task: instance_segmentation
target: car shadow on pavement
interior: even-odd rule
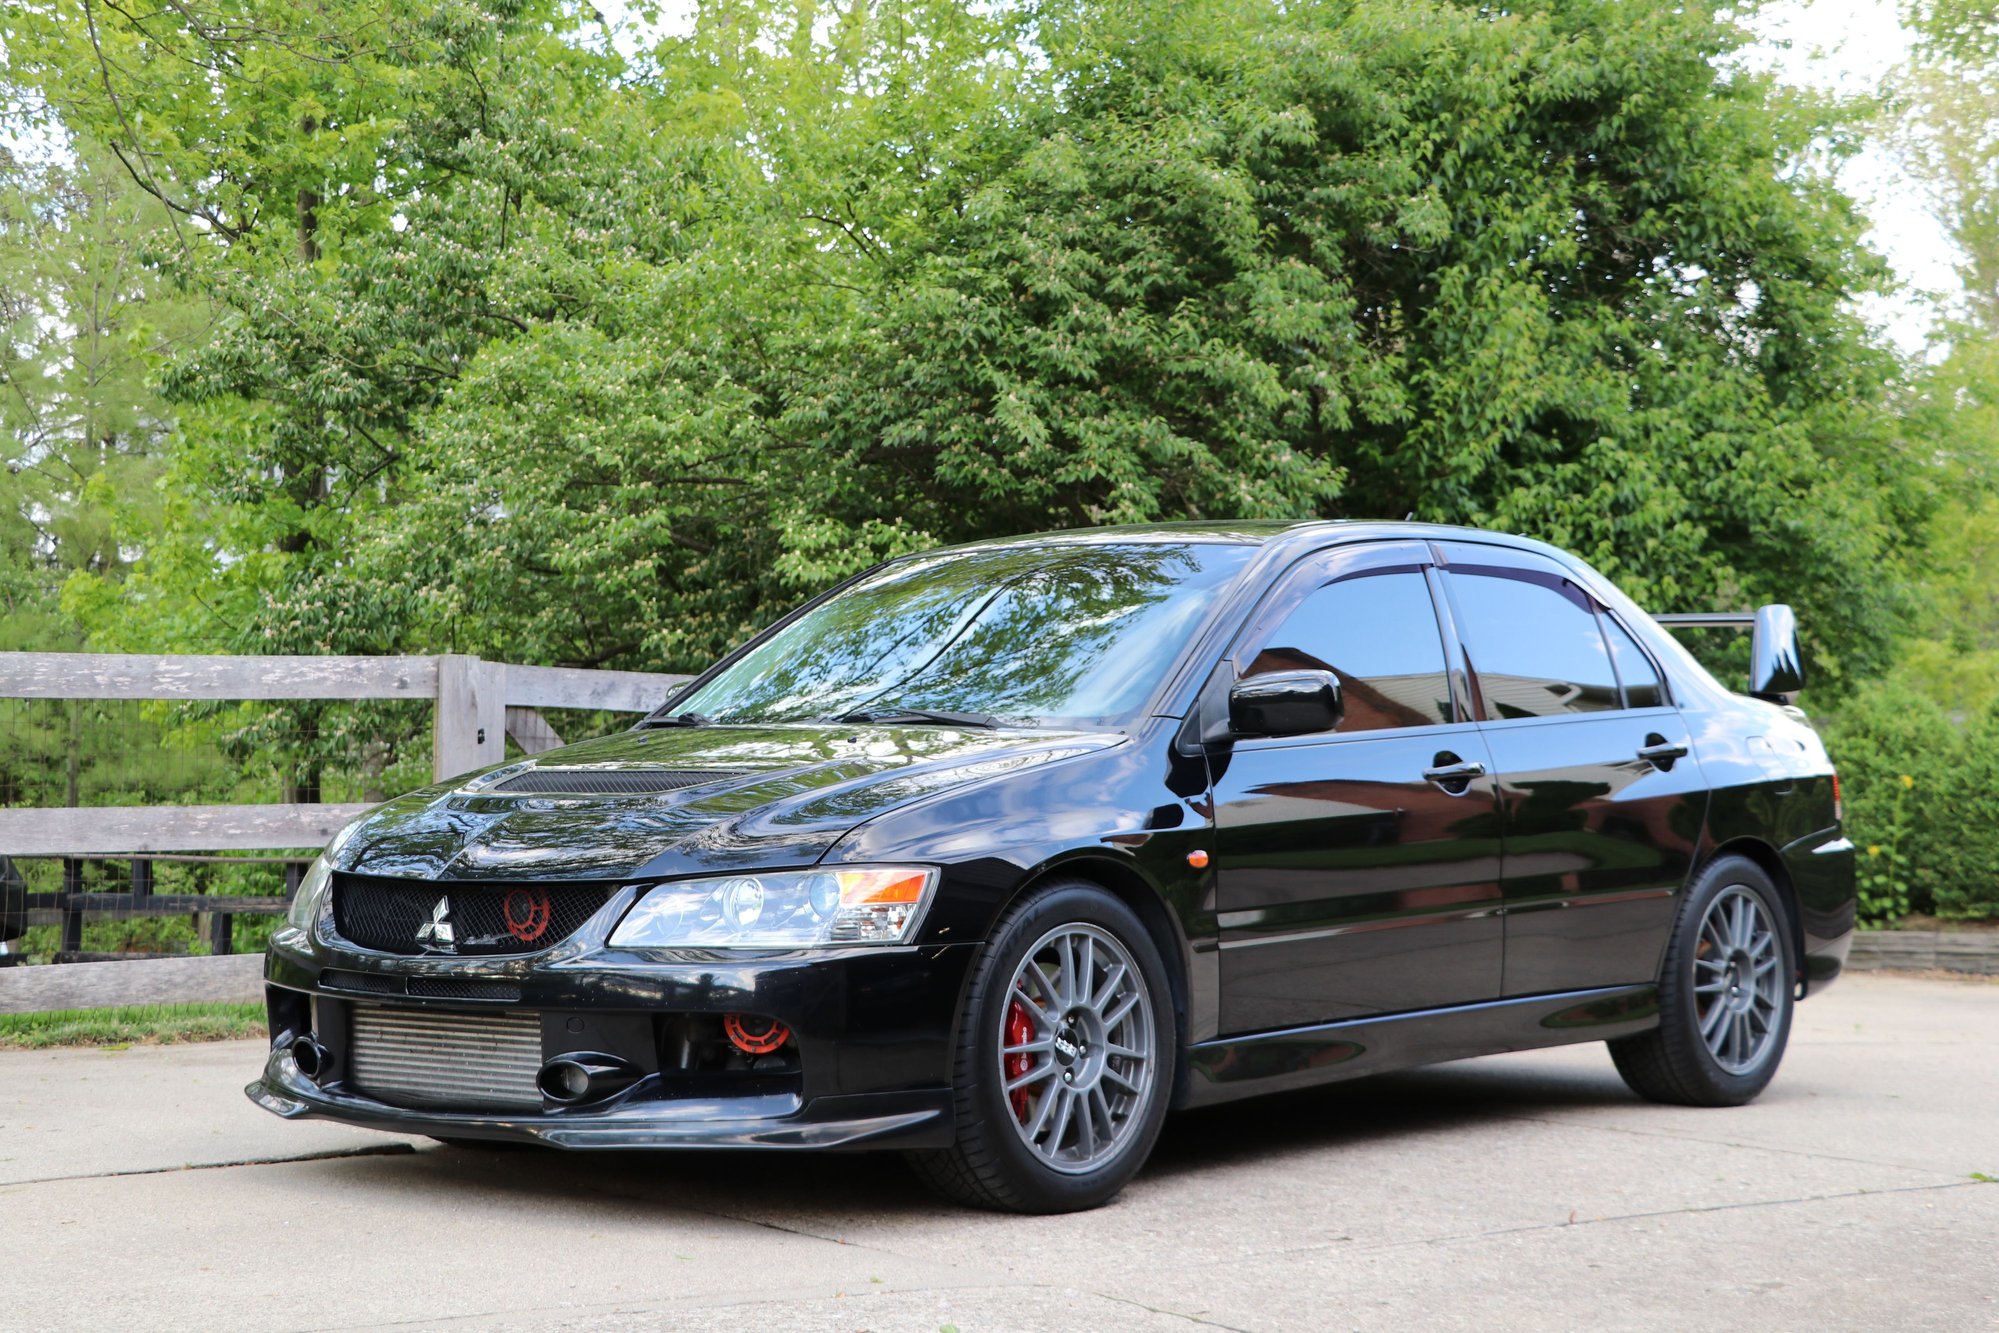
[[[1484,1059],[1382,1075],[1176,1114],[1168,1120],[1146,1173],[1158,1176],[1220,1168],[1238,1160],[1361,1145],[1399,1139],[1418,1144],[1423,1137],[1503,1117],[1638,1104],[1607,1063],[1602,1070],[1518,1066]]]
[[[442,1187],[503,1194],[545,1207],[597,1208],[609,1201],[742,1217],[868,1214],[879,1220],[954,1212],[884,1154],[701,1151],[575,1153],[528,1147],[438,1145],[417,1155],[359,1158],[320,1167]],[[1507,1117],[1635,1104],[1611,1070],[1513,1066],[1479,1061],[1366,1078],[1323,1088],[1259,1098],[1170,1117],[1140,1182],[1170,1180],[1228,1170],[1241,1162],[1307,1155],[1400,1139],[1418,1147],[1425,1136]]]

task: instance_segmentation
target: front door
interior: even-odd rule
[[[1236,677],[1303,668],[1331,669],[1341,682],[1345,712],[1336,730],[1319,735],[1240,740],[1211,754],[1217,853],[1223,1032],[1255,1032],[1495,998],[1501,985],[1499,838],[1491,760],[1447,664],[1425,547],[1414,542],[1345,547],[1310,559],[1264,607],[1231,656]]]
[[[1447,582],[1500,787],[1504,832],[1502,877],[1506,903],[1505,994],[1515,996],[1654,980],[1680,889],[1687,877],[1703,824],[1707,791],[1687,724],[1670,699],[1657,665],[1619,621],[1554,561],[1527,552],[1468,543],[1446,543]]]

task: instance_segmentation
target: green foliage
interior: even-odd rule
[[[1935,911],[1935,871],[1938,860],[1946,770],[1962,746],[1961,729],[1932,700],[1897,680],[1868,685],[1843,702],[1834,717],[1819,719],[1827,745],[1840,774],[1848,835],[1859,849],[1863,919],[1873,923],[1889,921],[1912,910]]]
[[[1822,719],[1829,750],[1841,774],[1848,832],[1859,849],[1863,920],[1883,925],[1912,910],[1963,919],[1999,918],[1999,754],[1999,707],[1987,707],[1960,721],[1944,711],[1925,690],[1900,673],[1855,692],[1830,719]]]
[[[1857,874],[1859,919],[1864,925],[1879,926],[1893,923],[1910,913],[1913,899],[1909,841],[1912,829],[1907,800],[1915,781],[1912,775],[1904,774],[1889,795],[1888,808],[1876,827],[1871,826],[1865,831],[1878,840],[1868,843]]]
[[[1964,919],[1999,919],[1999,748],[1999,710],[1988,709],[1975,716],[1963,732],[1951,766],[1939,774],[1941,795],[1928,866],[1938,915]]]
[[[193,23],[95,9],[95,46],[74,0],[33,0],[9,39],[10,70],[79,136],[111,145],[169,211],[169,269],[224,311],[209,342],[163,375],[183,426],[142,578],[113,592],[80,579],[67,603],[101,633],[239,650],[368,652],[453,647],[539,661],[695,667],[801,595],[892,551],[997,532],[1145,518],[1405,514],[1528,530],[1578,549],[1658,606],[1784,598],[1800,605],[1822,674],[1878,668],[1907,598],[1896,541],[1928,503],[1882,409],[1893,367],[1846,310],[1881,278],[1849,205],[1805,160],[1829,115],[1716,63],[1740,35],[1699,7],[1546,2],[1509,12],[1440,3],[1289,7],[1249,0],[1171,6],[731,3],[702,6],[691,32],[628,58],[597,37],[585,11],[533,4],[342,10],[263,0]],[[319,711],[292,710],[256,744],[313,765],[359,760]]]
[[[1932,204],[1960,249],[1962,294],[1972,321],[1988,333],[1999,329],[1999,137],[1992,130],[1999,117],[1999,7],[1990,0],[1911,0],[1905,12],[1917,35],[1911,61],[1895,80],[1894,92],[1901,114],[1889,128],[1905,159],[1929,188]]]
[[[995,140],[993,177],[969,181],[921,244],[874,265],[878,319],[805,420],[839,447],[854,519],[888,491],[909,497],[898,511],[933,535],[1183,515],[1418,516],[1533,532],[1582,552],[1655,606],[1695,606],[1782,598],[1800,604],[1822,676],[1878,669],[1905,598],[1892,535],[1925,512],[1925,487],[1896,449],[1880,408],[1892,364],[1868,345],[1842,303],[1880,277],[1860,250],[1851,208],[1817,176],[1770,169],[1812,133],[1808,115],[1753,79],[1718,79],[1711,59],[1735,38],[1700,10],[1557,3],[1504,16],[1447,5],[1180,6],[1101,21],[1065,52],[1064,95],[968,133]]]

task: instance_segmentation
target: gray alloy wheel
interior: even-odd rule
[[[1088,923],[1071,923],[1051,929],[1029,949],[1013,973],[995,1054],[1015,1129],[1024,1145],[1052,1169],[1072,1174],[1096,1170],[1130,1146],[1133,1125],[1142,1122],[1154,1090],[1153,1010],[1134,958],[1113,935]]]
[[[1152,938],[1131,907],[1095,882],[1071,879],[1047,882],[1025,893],[994,925],[968,983],[952,1064],[954,1145],[907,1154],[915,1173],[946,1196],[975,1206],[1030,1213],[1060,1213],[1096,1207],[1114,1197],[1144,1164],[1163,1125],[1179,1047],[1178,1017],[1166,968]]]
[[[1685,891],[1665,953],[1658,985],[1660,1023],[1657,1029],[1608,1042],[1617,1070],[1634,1092],[1653,1101],[1692,1106],[1735,1106],[1755,1098],[1773,1079],[1788,1040],[1796,981],[1792,930],[1782,896],[1767,873],[1747,857],[1722,856],[1702,869]]]
[[[1787,979],[1781,973],[1782,956],[1775,925],[1759,896],[1738,883],[1726,887],[1706,906],[1693,959],[1695,1004],[1700,1035],[1718,1065],[1732,1075],[1746,1075],[1759,1067],[1776,1035],[1778,1014],[1786,999]]]

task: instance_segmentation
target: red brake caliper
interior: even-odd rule
[[[1004,1043],[1009,1046],[1023,1045],[1033,1040],[1034,1030],[1028,1009],[1020,999],[1014,998],[1010,1003],[1004,1028]],[[1032,1065],[1032,1056],[1024,1051],[1004,1056],[1003,1068],[1009,1082],[1027,1073]],[[1024,1086],[1009,1093],[1011,1106],[1018,1120],[1023,1124],[1027,1122],[1029,1107],[1029,1093]]]

